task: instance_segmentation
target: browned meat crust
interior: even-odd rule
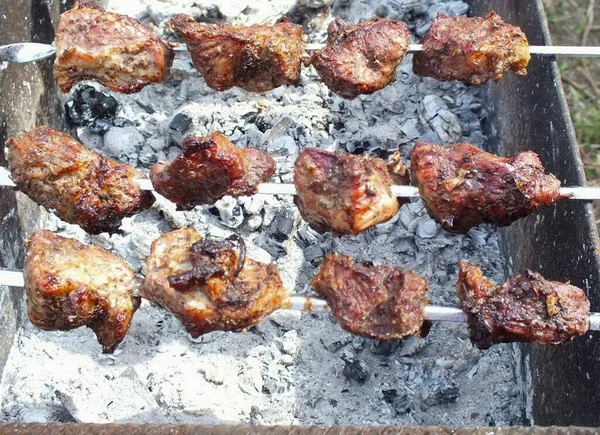
[[[123,340],[130,326],[133,315],[139,304],[139,299],[132,295],[136,280],[133,270],[119,257],[97,246],[83,244],[73,239],[62,237],[48,231],[42,230],[36,232],[28,239],[24,268],[24,278],[27,297],[27,311],[30,321],[39,328],[45,330],[69,330],[85,326],[93,330],[105,353],[112,353]]]
[[[395,80],[397,67],[408,51],[409,45],[409,33],[405,23],[399,20],[375,18],[355,25],[346,25],[341,19],[337,18],[329,24],[327,44],[323,49],[314,52],[308,62],[314,66],[323,81],[331,91],[347,99],[352,99],[361,94],[370,94],[383,88]]]
[[[429,302],[427,293],[429,289],[427,280],[415,273],[400,268],[383,265],[378,266],[357,264],[349,257],[338,254],[327,254],[319,270],[310,283],[318,294],[325,298],[334,316],[343,328],[353,333],[366,337],[384,340],[393,340],[412,335],[423,337],[427,335],[430,325],[425,319],[424,308]]]
[[[286,296],[276,265],[260,263],[245,257],[245,251],[242,239],[219,241],[202,241],[196,229],[184,228],[163,235],[152,244],[151,252],[146,262],[147,274],[142,289],[143,297],[171,311],[183,324],[188,332],[194,337],[213,331],[235,331],[253,326],[275,310],[280,308]]]
[[[270,156],[254,148],[238,148],[220,133],[214,132],[208,137],[187,137],[183,143],[183,155],[177,158],[171,163],[160,163],[153,166],[150,175],[155,190],[176,204],[179,210],[192,210],[196,205],[213,204],[225,195],[237,196],[250,195],[256,193],[259,184],[268,180],[275,173],[275,162]]]
[[[415,54],[413,61],[413,70],[415,74],[432,77],[442,81],[458,80],[471,85],[480,85],[491,79],[499,81],[507,71],[512,69],[517,74],[524,77],[527,73],[526,68],[530,59],[528,40],[520,28],[506,23],[494,11],[484,17],[466,17],[462,16],[450,17],[439,14],[423,38],[423,51]]]
[[[502,285],[497,286],[484,277],[480,268],[461,260],[459,264],[459,277],[456,287],[461,303],[460,308],[468,313],[471,340],[479,349],[486,349],[495,343],[518,342],[532,342],[540,344],[560,344],[577,336],[585,334],[589,328],[590,304],[583,290],[569,284],[546,280],[539,274],[528,271],[524,275],[519,275]]]
[[[385,162],[381,159],[336,152],[329,152],[311,148],[303,151],[298,157],[295,163],[294,181],[297,191],[295,202],[304,220],[315,230],[319,232],[331,231],[335,234],[357,234],[373,226],[386,221],[393,217],[399,208],[399,202],[391,191],[392,180],[386,168]]]
[[[139,91],[148,84],[166,81],[170,75],[170,69],[174,56],[174,51],[150,30],[137,21],[127,16],[104,11],[91,1],[77,1],[76,7],[62,14],[59,22],[55,40],[56,56],[54,67],[54,74],[60,88],[65,93],[80,81],[89,79],[97,81],[113,90],[124,93],[133,93]]]
[[[48,127],[41,126],[36,129],[7,141],[9,167],[12,179],[19,189],[37,203],[55,212],[57,216],[66,222],[80,225],[87,233],[117,232],[124,217],[131,216],[151,206],[155,200],[151,192],[141,190],[136,179],[145,177],[143,173],[126,164],[117,163],[87,149],[83,145],[67,134]]]
[[[221,91],[237,86],[250,92],[265,92],[283,85],[294,85],[299,83],[300,77],[301,60],[305,53],[305,45],[302,39],[302,26],[290,23],[286,20],[272,26],[259,25],[245,26],[199,24],[190,16],[180,14],[171,19],[170,24],[185,40],[195,66],[202,75],[210,88]]]
[[[523,152],[511,157],[504,158],[483,151],[467,143],[463,143],[446,147],[417,141],[412,154],[411,163],[411,172],[413,181],[419,188],[419,192],[431,216],[449,232],[465,233],[471,228],[482,223],[490,223],[501,226],[506,226],[545,205],[550,205],[562,198],[559,192],[560,182],[552,175],[547,175],[536,153],[532,152]]]

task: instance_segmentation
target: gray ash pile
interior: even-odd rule
[[[212,332],[193,341],[174,317],[145,301],[133,320],[129,334],[113,356],[101,355],[91,331],[82,329],[68,332],[43,332],[25,322],[3,374],[2,418],[11,421],[159,422],[217,424],[375,424],[475,426],[524,424],[525,398],[513,347],[505,344],[483,352],[472,347],[465,324],[434,323],[428,338],[388,342],[363,339],[344,332],[329,314],[279,311],[245,333]],[[149,86],[134,95],[115,94],[94,84],[80,85],[66,101],[71,129],[87,147],[147,171],[156,161],[171,161],[181,154],[181,140],[187,135],[221,132],[239,146],[251,146],[271,154],[277,163],[275,181],[292,182],[295,157],[307,146],[384,157],[398,150],[407,158],[416,139],[447,144],[464,140],[483,147],[486,141],[480,123],[485,114],[476,88],[414,76],[409,58],[400,65],[395,83],[378,92],[347,101],[330,93],[312,68],[303,70],[300,86],[279,88],[260,96],[234,89],[218,93],[208,88],[185,54],[177,54],[171,79],[165,84]],[[152,241],[169,230],[193,225],[202,235],[227,236],[234,231],[245,238],[252,259],[277,262],[286,289],[301,294],[313,294],[309,284],[324,253],[337,252],[357,259],[412,269],[430,280],[432,305],[456,305],[457,262],[460,258],[481,266],[490,279],[503,283],[505,261],[500,252],[496,229],[482,225],[465,235],[450,235],[429,217],[419,199],[403,206],[394,218],[355,237],[332,237],[314,232],[300,218],[291,196],[257,196],[244,198],[225,197],[212,206],[200,206],[191,211],[177,211],[174,205],[160,197],[153,208],[125,221],[122,234],[90,236],[50,215],[43,217],[43,227],[116,251],[141,275]],[[192,2],[178,0],[110,1],[107,9],[133,15],[170,40],[175,40],[164,24],[175,13],[187,13],[204,22],[271,23],[285,15],[301,18],[311,42],[324,40],[328,23],[337,15],[351,23],[375,16],[407,19],[414,43],[438,12],[454,15],[469,11],[462,1],[413,0],[377,2],[272,0],[259,2],[216,0]]]

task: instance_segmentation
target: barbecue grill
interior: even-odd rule
[[[526,80],[508,74],[499,84],[489,84],[481,89],[487,114],[484,126],[488,137],[487,150],[504,156],[531,149],[539,154],[548,172],[555,174],[565,186],[583,186],[585,179],[556,64],[552,59],[544,57],[531,62]],[[597,249],[599,245],[591,206],[580,201],[566,201],[558,208],[548,208],[501,230],[502,247],[508,260],[507,275],[512,275],[527,268],[538,271],[549,279],[562,280],[569,276],[571,283],[587,290],[592,311],[600,311],[597,289],[600,282]],[[600,397],[596,393],[600,372],[596,359],[599,335],[591,333],[582,338],[558,347],[520,345],[522,378],[531,382],[531,388],[528,392],[533,422],[537,425],[560,425],[599,426]],[[4,142],[8,137],[42,124],[62,126],[62,111],[52,74],[51,60],[45,60],[34,64],[0,66],[0,88],[4,97],[0,105],[0,142]],[[53,29],[59,13],[68,7],[34,0],[19,2],[0,1],[2,13],[7,17],[0,29],[0,42],[5,43],[28,41],[45,42],[53,40]],[[14,192],[8,189],[0,189],[1,238],[0,243],[0,267],[22,269],[23,234],[29,234],[38,224],[38,209],[16,201]],[[470,2],[472,15],[483,15],[494,8],[507,22],[521,26],[533,46],[551,44],[541,2],[482,0]],[[0,367],[4,368],[16,333],[25,320],[21,289],[2,289],[0,310]],[[143,432],[143,427],[107,426],[106,431]],[[63,430],[85,431],[84,426],[74,425]],[[26,425],[20,427],[33,433],[41,428]],[[13,429],[10,425],[3,427],[0,431]],[[182,432],[193,428],[177,427]],[[6,161],[2,158],[0,164],[6,167]]]

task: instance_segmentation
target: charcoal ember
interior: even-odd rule
[[[96,134],[100,135],[106,133],[111,126],[111,123],[109,119],[105,118],[96,118],[90,123],[88,129],[89,127],[90,131]]]
[[[87,148],[93,151],[97,152],[103,149],[104,145],[104,140],[102,135],[93,132],[89,126],[85,127],[81,127],[77,129],[77,137],[82,144]]]
[[[427,345],[427,341],[423,339],[420,339],[416,337],[407,337],[407,338],[399,342],[401,348],[397,350],[397,354],[403,357],[412,356],[422,351]]]
[[[238,202],[236,198],[230,196],[226,196],[215,203],[215,208],[218,210],[221,222],[226,226],[230,228],[237,228],[243,223],[244,217],[242,209],[238,204]]]
[[[134,126],[133,122],[130,120],[126,118],[122,117],[115,117],[112,123],[113,126],[118,127],[123,127]]]
[[[144,136],[133,126],[127,126],[121,127],[113,126],[104,134],[104,147],[109,156],[119,159],[126,157],[130,159],[137,159],[137,150],[141,148],[145,141]]]
[[[434,238],[437,234],[439,230],[439,225],[432,219],[427,218],[420,220],[417,226],[416,231],[417,236],[424,239],[429,239]]]
[[[395,399],[393,403],[395,411],[396,411],[396,415],[402,415],[406,414],[410,412],[412,408],[412,401],[411,397],[407,394],[399,394]]]
[[[281,242],[287,241],[292,235],[294,228],[295,224],[292,212],[286,209],[281,209],[279,213],[275,217],[273,221],[270,226],[270,231],[273,238],[278,241]]]
[[[329,341],[323,338],[320,339],[324,347],[331,352],[334,353],[340,350],[345,347],[352,342],[353,339],[352,336],[347,336],[342,338]]]
[[[455,382],[451,380],[443,378],[436,378],[433,384],[431,385],[429,390],[422,398],[423,403],[428,406],[438,406],[456,402],[460,394],[459,388]]]
[[[341,356],[345,363],[343,371],[343,375],[349,380],[353,380],[357,382],[362,385],[367,381],[370,376],[370,372],[369,367],[363,360],[351,355],[345,354]]]
[[[287,253],[288,245],[293,238],[296,225],[296,220],[293,211],[287,208],[283,207],[277,210],[268,227],[266,223],[268,221],[266,215],[263,221],[263,228],[266,228],[258,239],[257,242],[260,246],[277,259]]]
[[[448,108],[445,102],[439,97],[435,95],[429,95],[424,97],[419,108],[419,116],[422,124],[428,127],[435,132],[441,141],[446,144],[450,144],[458,142],[461,138],[462,134],[462,129],[459,118],[452,112]]]
[[[77,87],[66,102],[65,107],[68,122],[73,125],[86,126],[98,122],[96,129],[105,121],[109,124],[115,119],[119,106],[117,100],[113,97],[101,91],[96,90],[94,87],[86,85]]]
[[[169,140],[177,145],[181,146],[184,138],[187,134],[191,127],[193,123],[192,118],[186,114],[181,112],[174,115],[171,119],[168,126],[168,130]]]
[[[356,336],[352,339],[352,347],[358,352],[363,351],[367,344],[367,339],[363,338],[365,337]]]
[[[383,399],[386,403],[393,404],[398,396],[398,390],[396,389],[384,389],[386,390],[382,390]]]
[[[392,355],[398,348],[402,342],[399,340],[372,340],[370,349],[373,354],[379,355],[387,357]]]
[[[305,6],[309,8],[317,9],[332,6],[335,1],[336,0],[299,0],[298,3],[300,5]]]

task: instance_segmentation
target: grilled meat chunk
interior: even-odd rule
[[[256,193],[259,184],[268,180],[275,173],[275,162],[270,156],[254,148],[238,148],[220,133],[214,132],[208,137],[188,137],[183,142],[183,154],[170,163],[159,163],[152,167],[150,177],[156,191],[176,204],[179,210],[192,210],[196,205],[213,204],[225,195],[237,196],[250,195]]]
[[[8,140],[8,162],[12,179],[19,189],[37,203],[55,212],[57,216],[66,222],[80,225],[87,233],[117,232],[124,217],[131,216],[151,206],[155,200],[151,192],[141,190],[136,179],[145,177],[143,173],[126,164],[120,164],[87,149],[83,145],[67,134],[48,127],[42,126],[25,134]]]
[[[392,180],[386,168],[385,162],[381,159],[336,152],[330,152],[312,148],[303,151],[298,157],[295,163],[294,181],[297,191],[295,202],[303,218],[315,231],[322,232],[331,231],[335,234],[357,234],[375,225],[386,221],[393,217],[399,208],[399,203],[391,190]]]
[[[302,39],[302,26],[290,23],[286,20],[272,26],[259,25],[245,26],[200,24],[188,15],[180,14],[171,19],[170,24],[175,31],[184,38],[195,66],[202,75],[209,87],[218,91],[223,91],[236,86],[251,92],[265,92],[283,85],[294,85],[299,83],[300,77],[301,60],[305,53],[305,45]]]
[[[512,69],[517,74],[524,77],[527,73],[526,68],[530,59],[528,40],[520,28],[506,23],[494,11],[484,17],[466,17],[462,16],[448,17],[440,13],[422,39],[423,50],[415,54],[413,60],[413,70],[415,74],[432,77],[441,81],[458,80],[470,85],[480,85],[491,79],[499,81],[507,71]]]
[[[325,298],[334,316],[344,329],[361,336],[383,340],[392,340],[399,339],[412,335],[423,337],[427,335],[430,325],[425,319],[424,308],[429,302],[427,293],[429,289],[427,280],[417,274],[398,267],[365,265],[355,264],[351,258],[340,254],[327,254],[319,270],[310,283],[318,294]]]
[[[569,284],[546,280],[540,274],[529,271],[510,280],[503,285],[495,285],[483,276],[481,269],[461,260],[459,264],[459,278],[456,285],[458,295],[461,301],[460,308],[468,314],[471,341],[480,349],[486,349],[495,343],[518,342],[532,342],[540,344],[560,344],[586,333],[589,327],[590,304],[583,290]]]
[[[467,143],[462,143],[447,147],[427,143],[417,142],[412,153],[411,172],[413,181],[419,188],[420,194],[430,215],[448,231],[458,233],[465,233],[471,228],[482,223],[491,223],[501,226],[506,226],[543,206],[552,204],[563,198],[559,193],[560,183],[553,175],[545,174],[544,169],[537,155],[533,152],[523,152],[511,157],[503,158],[481,150]]]
[[[242,238],[229,239],[218,241],[202,241],[196,229],[184,228],[165,234],[153,242],[150,254],[146,261],[147,275],[142,287],[142,293],[144,297],[172,312],[183,324],[188,332],[194,337],[216,330],[227,331],[241,330],[253,326],[275,310],[280,308],[286,296],[276,265],[260,263],[245,257],[245,248]]]
[[[329,24],[326,46],[312,54],[308,63],[314,66],[323,81],[329,88],[333,92],[344,98],[352,99],[362,94],[369,94],[384,88],[395,80],[397,67],[406,55],[409,47],[409,34],[406,24],[400,20],[375,18],[355,25],[346,25],[341,19],[337,18]]]
[[[79,81],[90,79],[95,80],[115,91],[125,93],[137,92],[149,84],[163,82],[169,78],[174,52],[169,45],[156,36],[152,31],[137,21],[127,16],[104,11],[89,0],[78,0],[75,7],[61,15],[55,39],[56,55],[54,66],[54,74],[62,91],[66,93]]]
[[[139,299],[133,296],[133,291],[136,281],[134,271],[119,257],[97,246],[83,244],[73,239],[62,237],[48,231],[41,230],[34,233],[28,240],[24,268],[24,279],[27,298],[27,311],[30,321],[37,327],[44,330],[69,330],[85,326],[93,330],[105,353],[112,353],[123,340],[129,328],[133,315],[139,304]]]

